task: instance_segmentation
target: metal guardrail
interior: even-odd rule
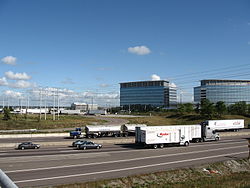
[[[0,184],[1,188],[18,188],[18,186],[16,186],[16,184],[3,172],[0,168]]]

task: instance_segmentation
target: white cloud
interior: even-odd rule
[[[7,56],[3,58],[2,57],[1,61],[6,64],[11,65],[16,65],[16,62],[17,58],[12,56]]]
[[[1,77],[3,78],[0,78],[0,86],[7,86],[8,84],[8,83],[5,77]]]
[[[31,76],[27,75],[24,71],[24,73],[14,73],[11,71],[7,71],[9,72],[5,72],[5,76],[9,79],[14,80],[27,80],[31,79]]]
[[[137,46],[133,47],[129,47],[128,49],[128,52],[139,55],[145,55],[151,53],[150,49],[148,47],[144,46]]]
[[[34,87],[34,84],[31,83],[27,81],[21,80],[16,81],[18,82],[13,83],[9,83],[9,87],[14,88],[27,88]]]
[[[159,76],[155,74],[151,75],[151,80],[154,81],[161,80],[160,76]]]
[[[4,93],[5,95],[13,98],[21,97],[22,95],[22,93],[13,91],[11,90],[6,90]]]

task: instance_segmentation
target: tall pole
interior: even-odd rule
[[[57,97],[58,102],[57,100],[58,104],[58,109],[57,113],[58,119],[59,121],[59,106],[60,108],[59,101],[59,90],[57,88],[57,95],[58,99]]]
[[[55,91],[54,89],[53,96],[53,120],[55,120]]]
[[[46,117],[47,113],[46,114],[47,110],[47,106],[46,101],[47,103],[46,99],[47,101],[47,91],[45,91],[45,117],[44,117],[46,121]]]
[[[39,103],[40,109],[40,114],[39,112],[40,121],[41,119],[41,100],[42,96],[41,95],[42,95],[41,90],[40,88],[40,97],[39,96],[40,100],[39,98],[40,102],[40,105]]]

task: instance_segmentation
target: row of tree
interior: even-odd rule
[[[248,116],[250,113],[250,105],[243,101],[227,106],[226,105],[223,101],[218,101],[217,103],[213,103],[211,102],[207,99],[203,99],[199,105],[198,103],[195,107],[192,103],[180,104],[178,107],[178,113],[188,113],[195,112],[199,114],[203,117],[209,118],[216,117],[220,117],[225,114],[229,114],[238,115]]]

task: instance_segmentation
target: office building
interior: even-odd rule
[[[244,101],[248,104],[250,104],[250,81],[248,80],[201,80],[201,85],[197,87],[194,87],[194,102],[196,103],[200,103],[202,99],[207,99],[211,102],[213,103],[217,103],[218,101],[222,101],[227,105],[235,104],[237,102]]]
[[[150,105],[155,107],[176,108],[177,104],[177,96],[176,87],[175,87],[167,81],[165,80],[159,80],[155,81],[146,81],[130,82],[120,83],[120,105],[122,106],[137,105]]]

